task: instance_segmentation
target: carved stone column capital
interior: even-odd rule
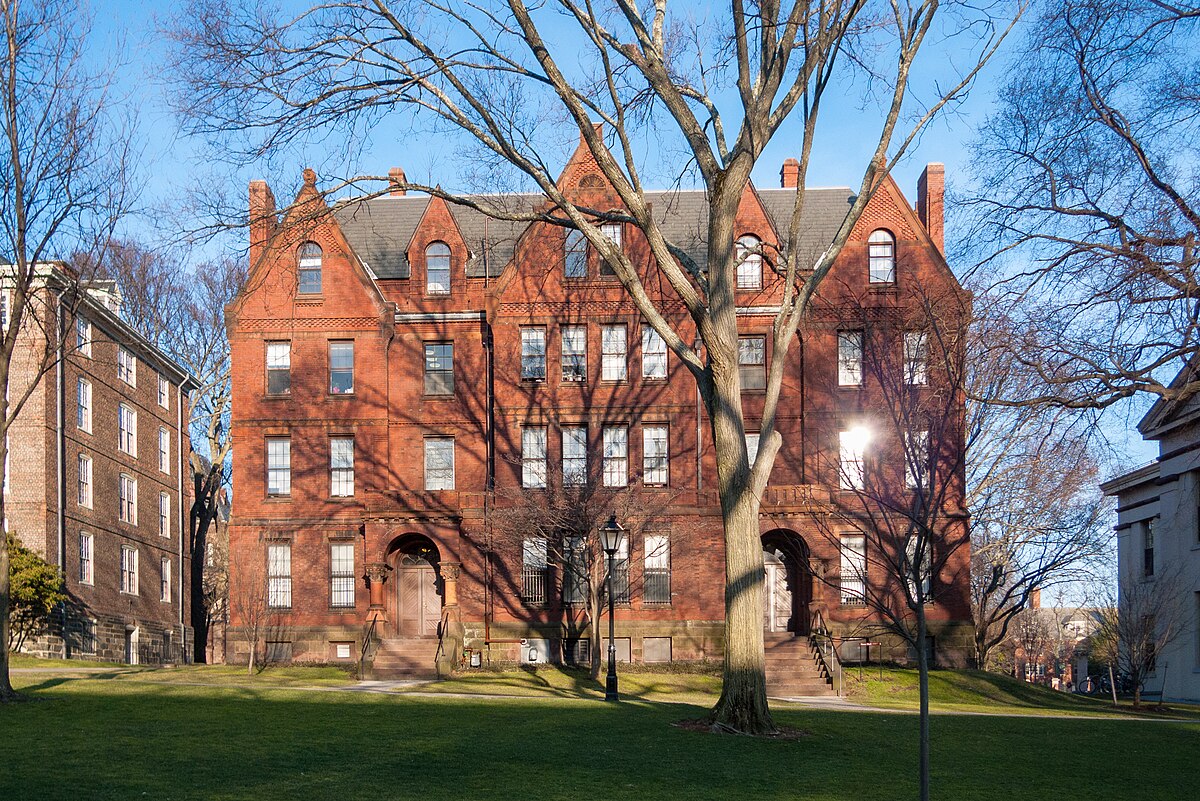
[[[365,573],[364,578],[373,583],[384,583],[393,568],[382,562],[372,562],[365,565]]]

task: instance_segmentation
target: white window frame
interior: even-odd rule
[[[925,332],[919,331],[904,332],[903,339],[904,380],[907,385],[921,386],[927,384],[927,367],[928,355],[927,338]]]
[[[522,541],[522,576],[521,595],[523,603],[533,606],[542,606],[550,601],[549,573],[549,561],[548,540],[543,537],[530,537]]]
[[[547,428],[543,426],[523,426],[522,431],[522,487],[529,489],[540,489],[547,487],[548,465],[547,440]]]
[[[132,387],[136,387],[137,361],[136,355],[122,345],[118,345],[117,368],[117,375],[120,380]]]
[[[583,426],[565,426],[561,428],[562,441],[561,445],[563,486],[581,486],[586,484],[588,465],[587,440],[587,428]]]
[[[842,490],[862,490],[865,485],[865,471],[866,435],[861,428],[839,431],[839,485]]]
[[[585,279],[588,273],[587,244],[584,234],[576,229],[567,229],[564,241],[564,279]]]
[[[92,395],[92,384],[88,379],[81,377],[77,381],[77,428],[89,434],[93,432]]]
[[[137,548],[127,545],[122,545],[120,555],[120,593],[128,595],[139,595],[139,590],[139,552]]]
[[[137,478],[125,473],[120,473],[118,481],[118,489],[119,521],[136,526],[138,522],[138,482]]]
[[[870,234],[868,241],[869,282],[873,284],[895,282],[896,251],[896,242],[893,235],[885,229],[877,229]]]
[[[290,394],[291,385],[290,378],[290,359],[291,341],[286,339],[281,341],[269,341],[265,343],[266,387],[267,394],[280,396]],[[280,374],[286,377],[286,387],[282,389],[272,390],[271,381],[273,374]]]
[[[291,542],[276,542],[268,544],[267,551],[267,607],[272,608],[292,608],[292,599]]]
[[[844,605],[864,605],[865,599],[867,571],[866,554],[866,537],[860,533],[855,534],[845,534],[840,537],[840,570],[839,577],[840,603]]]
[[[521,380],[526,381],[545,381],[547,372],[546,345],[546,328],[541,326],[525,326],[520,329],[521,344]]]
[[[291,483],[290,437],[267,437],[265,441],[266,465],[266,493],[268,497],[290,497]]]
[[[643,603],[654,605],[666,605],[671,603],[671,570],[670,537],[666,534],[647,534],[644,539],[644,548]],[[657,571],[665,576],[665,597],[651,598],[649,590],[651,585],[650,576]]]
[[[297,294],[314,295],[321,295],[323,288],[323,250],[316,242],[306,241],[297,248]],[[305,279],[306,274],[310,280],[306,283]],[[315,275],[315,282],[311,279]]]
[[[76,317],[75,334],[76,332],[76,348],[79,354],[88,358],[92,358],[92,324],[84,317],[80,315]]]
[[[157,400],[160,407],[169,410],[170,406],[170,383],[163,374],[158,373],[158,385]]]
[[[118,407],[118,450],[134,458],[138,457],[137,442],[137,410],[127,404],[121,403]]]
[[[329,393],[336,395],[350,395],[355,393],[355,340],[332,340],[328,342],[329,378]],[[349,374],[349,387],[344,389],[336,388],[334,380],[335,374]],[[348,351],[350,358],[348,367],[344,365],[335,367],[335,352],[343,354]]]
[[[355,493],[355,441],[353,436],[334,436],[329,439],[330,459],[330,497],[353,497]]]
[[[749,465],[752,469],[756,461],[757,455],[760,445],[760,432],[751,432],[749,431],[745,433],[745,440]]]
[[[433,296],[446,296],[451,294],[452,251],[447,243],[440,241],[436,241],[428,244],[425,250],[425,294]],[[435,273],[439,278],[444,275],[444,283],[439,280],[435,280]],[[437,260],[436,270],[431,265]]]
[[[628,485],[628,428],[624,426],[605,426],[602,431],[602,440],[603,446],[602,461],[603,486],[608,487],[624,487]]]
[[[925,430],[904,432],[905,485],[907,489],[914,490],[921,488],[926,488],[929,474],[930,461],[929,432]]]
[[[351,609],[355,607],[356,601],[356,587],[354,543],[336,542],[330,544],[330,606],[334,608]]]
[[[739,337],[738,344],[738,364],[742,390],[760,391],[766,388],[766,335],[748,335]]]
[[[587,325],[567,325],[560,328],[562,380],[566,382],[587,382]]]
[[[665,424],[642,425],[643,439],[643,485],[648,486],[669,486],[669,425]]]
[[[171,471],[171,457],[170,434],[168,429],[160,426],[158,437],[158,452],[159,470],[164,473],[169,475]]]
[[[159,496],[158,515],[158,529],[160,537],[167,538],[171,536],[170,526],[171,512],[171,496],[166,492],[160,492]]]
[[[666,379],[668,362],[667,347],[664,339],[649,324],[643,324],[642,329],[641,349],[642,357],[642,378],[647,379]]]
[[[913,600],[917,600],[927,603],[931,600],[932,592],[932,543],[927,539],[924,544],[923,558],[920,564],[917,563],[916,556],[917,539],[914,535],[907,541],[905,549],[905,572],[909,592]],[[918,599],[916,578],[920,578],[921,593]]]
[[[87,585],[94,585],[94,535],[88,532],[83,531],[79,532],[79,583]]]
[[[172,599],[171,584],[172,586],[172,571],[170,558],[163,555],[160,559],[160,602],[164,602],[169,603]]]
[[[453,437],[425,437],[424,442],[424,487],[426,491],[455,490],[455,441]]]
[[[760,239],[752,235],[745,235],[737,240],[736,247],[737,268],[736,273],[736,289],[741,290],[760,290],[763,285],[763,267],[762,244]]]
[[[608,324],[601,327],[601,350],[602,360],[601,381],[624,381],[627,377],[627,330],[624,324]]]
[[[428,396],[453,396],[455,389],[454,362],[454,344],[450,341],[432,341],[424,343],[424,394]]]
[[[79,506],[89,509],[93,508],[94,499],[93,486],[93,459],[85,453],[79,453],[77,457],[77,502]]]
[[[864,332],[860,330],[841,330],[837,332],[838,344],[838,386],[862,386],[863,379]]]

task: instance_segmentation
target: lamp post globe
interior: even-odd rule
[[[616,554],[621,548],[625,532],[614,513],[600,530],[601,546],[608,558],[608,583],[609,629],[608,660],[605,697],[606,701],[619,701],[616,667],[616,654],[614,634],[614,563]]]

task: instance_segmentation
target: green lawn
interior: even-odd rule
[[[555,697],[499,699],[301,691],[266,687],[206,686],[124,679],[112,678],[17,674],[32,701],[0,707],[0,728],[7,746],[0,786],[2,799],[423,799],[722,799],[894,799],[915,797],[916,717],[886,713],[779,709],[778,722],[810,732],[798,741],[770,741],[681,730],[671,724],[703,715],[706,707],[632,700],[615,706],[589,698]],[[1113,799],[1175,799],[1192,783],[1200,751],[1200,723],[950,716],[933,719],[933,788],[939,798],[1002,799],[1054,796]],[[1153,765],[1154,781],[1146,781],[1147,765]]]
[[[1117,709],[1101,697],[1090,697],[1057,691],[1002,675],[988,672],[939,670],[930,672],[930,705],[932,710],[947,712],[977,712],[1042,715],[1109,715],[1125,717],[1135,712],[1127,702]],[[850,669],[846,673],[848,698],[878,708],[916,710],[919,704],[917,671],[910,669],[886,668]],[[1169,705],[1165,710],[1144,709],[1136,711],[1138,715],[1156,717],[1175,717],[1200,720],[1200,709],[1186,705]]]
[[[603,673],[598,681],[591,680],[585,671],[545,666],[535,669],[519,669],[499,671],[467,671],[451,679],[403,688],[399,692],[478,694],[530,697],[554,697],[601,700],[605,693]],[[641,671],[620,671],[619,690],[622,696],[643,700],[685,702],[700,704],[713,704],[720,691],[720,675],[701,673],[676,673]]]

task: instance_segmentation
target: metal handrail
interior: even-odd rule
[[[810,642],[828,677],[833,681],[836,695],[840,697],[844,695],[844,681],[843,668],[838,656],[835,639],[829,634],[821,613],[817,611],[809,634]]]
[[[363,641],[361,649],[358,676],[360,681],[364,679],[364,670],[367,653],[373,641],[379,617],[374,615],[364,633]]]

